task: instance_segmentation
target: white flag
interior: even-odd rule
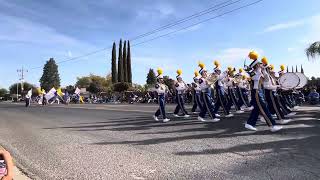
[[[57,89],[53,88],[47,93],[46,94],[45,96],[48,101],[55,96],[56,90]]]
[[[32,94],[32,89],[30,89],[27,93],[26,98],[31,98]]]
[[[81,90],[77,87],[74,93],[78,95],[79,95]]]

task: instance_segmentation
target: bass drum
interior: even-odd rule
[[[300,81],[299,82],[298,87],[297,85],[296,89],[301,89],[302,88],[307,84],[308,80],[306,76],[302,73],[298,72],[294,73],[298,76]]]
[[[279,83],[282,89],[287,90],[293,89],[297,87],[299,85],[300,81],[300,80],[299,76],[294,73],[291,73],[290,72],[283,74],[279,79]]]

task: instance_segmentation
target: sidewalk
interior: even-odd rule
[[[30,178],[25,175],[15,166],[14,165],[13,173],[14,171],[14,175],[13,179],[16,180],[32,180]],[[4,149],[1,145],[0,144],[0,148],[3,148]],[[14,162],[14,159],[13,160]]]

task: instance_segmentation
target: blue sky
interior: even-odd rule
[[[120,1],[112,0],[91,1],[79,0],[50,0],[46,1],[38,0],[0,0],[0,68],[0,87],[7,87],[18,80],[18,76],[16,70],[22,66],[28,70],[25,80],[37,85],[42,73],[42,68],[32,69],[43,65],[50,57],[54,57],[57,62],[81,55],[105,47],[111,46],[114,41],[118,42],[120,38],[128,39],[175,21],[227,0],[135,0],[124,0]],[[131,48],[133,68],[133,81],[144,85],[148,68],[162,67],[167,75],[175,77],[175,70],[181,67],[185,81],[191,81],[193,73],[199,60],[206,63],[208,70],[212,69],[214,59],[218,59],[224,68],[230,65],[241,67],[246,56],[250,50],[255,50],[264,55],[279,69],[279,64],[294,65],[303,65],[307,76],[319,76],[320,61],[309,62],[305,56],[304,49],[312,42],[320,39],[320,0],[315,0],[280,0],[264,0],[258,4],[201,24],[156,40]],[[59,64],[59,70],[62,86],[74,84],[77,77],[87,75],[91,73],[104,76],[110,72],[111,49],[75,61]],[[243,0],[230,6],[146,38],[131,42],[133,44],[155,37],[219,14],[254,1],[255,0]]]

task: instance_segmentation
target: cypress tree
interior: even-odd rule
[[[149,71],[147,75],[147,78],[146,83],[149,85],[154,85],[156,82],[156,77],[155,73],[153,69],[149,69]]]
[[[124,82],[123,69],[123,63],[122,48],[122,42],[121,38],[119,44],[119,48],[118,63],[118,82]]]
[[[116,45],[114,41],[112,51],[112,70],[111,68],[112,72],[112,83],[116,83],[118,82],[117,69],[116,54]]]
[[[124,41],[123,54],[123,70],[124,82],[128,82],[127,69],[127,54],[126,45],[126,41]]]
[[[128,50],[127,55],[127,68],[128,82],[131,83],[132,83],[132,75],[131,60],[131,56],[130,47],[130,43],[128,39],[128,47],[127,52]]]
[[[44,66],[43,71],[42,77],[40,79],[40,83],[42,88],[43,88],[47,91],[54,87],[57,88],[61,87],[60,86],[60,79],[58,71],[58,67],[54,59],[52,58],[50,58],[46,63]]]

